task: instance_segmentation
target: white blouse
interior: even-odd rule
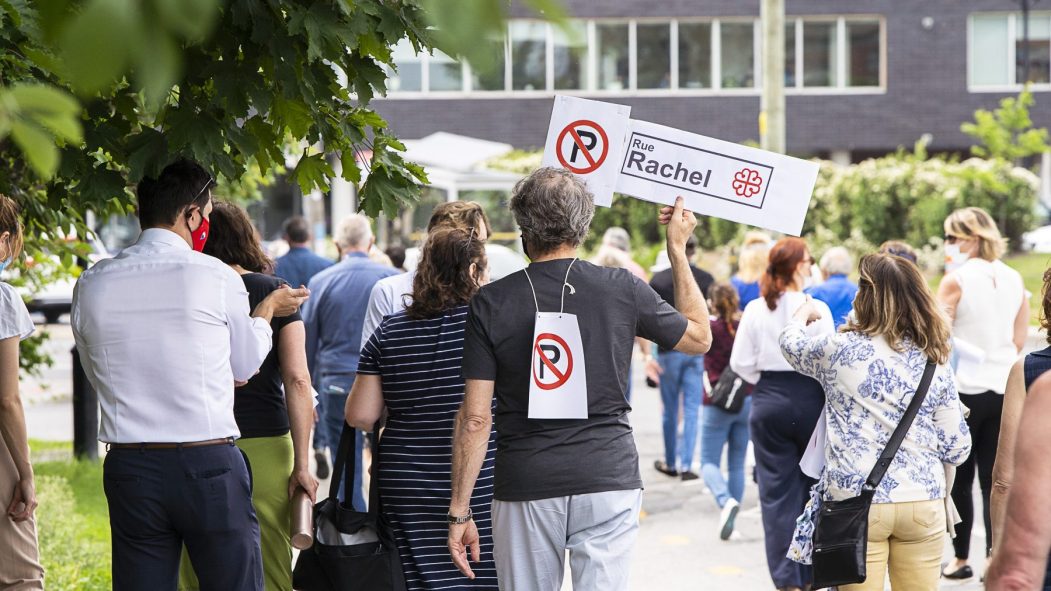
[[[982,350],[985,359],[980,362],[969,362],[962,357],[956,371],[956,378],[960,394],[975,394],[992,391],[1003,395],[1011,368],[1017,359],[1019,352],[1014,342],[1014,321],[1025,297],[1024,283],[1019,273],[998,260],[971,259],[953,273],[961,289],[961,297],[956,309],[953,330],[954,337]]]
[[[807,296],[801,292],[786,292],[780,298],[775,309],[771,311],[762,297],[754,300],[747,305],[741,317],[730,359],[730,368],[749,383],[756,384],[762,371],[796,371],[782,353],[779,340],[782,329],[790,322],[793,315],[806,302]],[[821,319],[806,327],[806,335],[813,337],[835,333],[835,328],[831,312],[826,304],[817,300],[813,300],[821,315]]]
[[[28,337],[34,332],[35,328],[25,303],[13,287],[0,281],[0,340],[5,340],[12,337],[16,337],[22,340]]]

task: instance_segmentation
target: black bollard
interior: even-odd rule
[[[73,451],[76,459],[98,460],[98,402],[97,393],[87,378],[80,360],[77,349],[74,345],[71,351],[73,363],[73,397],[72,395],[74,430]]]

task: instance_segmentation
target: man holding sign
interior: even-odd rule
[[[668,225],[668,249],[674,274],[676,311],[645,283],[623,269],[599,267],[578,259],[578,249],[588,231],[594,211],[593,195],[581,181],[565,169],[541,168],[515,186],[510,205],[532,263],[528,268],[482,288],[472,301],[465,331],[463,371],[467,389],[455,430],[449,544],[454,563],[471,578],[470,560],[479,559],[478,534],[467,507],[483,460],[491,428],[494,395],[498,439],[493,517],[495,553],[501,589],[513,591],[555,591],[562,586],[565,550],[569,549],[574,589],[627,590],[630,555],[637,533],[642,484],[625,395],[634,339],[638,336],[692,355],[707,352],[711,339],[707,309],[685,255],[685,245],[697,222],[680,202],[661,211],[660,222]],[[582,136],[583,148],[591,144]]]

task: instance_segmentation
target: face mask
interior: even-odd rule
[[[192,249],[198,252],[203,252],[203,249],[208,239],[210,226],[210,222],[209,219],[202,216],[201,222],[196,230],[191,230],[192,244]]]
[[[961,252],[959,244],[945,244],[945,269],[946,273],[952,272],[961,267],[970,257],[968,254]]]
[[[7,266],[11,263],[12,259],[10,257],[2,261],[0,261],[0,272],[3,272]]]

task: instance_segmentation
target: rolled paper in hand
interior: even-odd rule
[[[306,550],[314,544],[313,521],[313,505],[307,492],[302,488],[297,488],[292,499],[291,540],[292,546],[299,550]]]

